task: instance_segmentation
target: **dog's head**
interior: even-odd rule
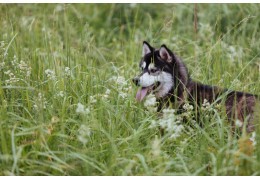
[[[186,84],[188,80],[188,75],[187,70],[185,66],[181,60],[174,55],[174,53],[167,48],[166,45],[162,45],[158,50],[154,48],[145,41],[143,43],[142,57],[139,65],[141,70],[141,74],[134,78],[133,77],[133,81],[137,86],[141,86],[136,95],[136,100],[141,101],[150,93],[154,93],[157,98],[163,98],[172,93],[177,89],[183,91]]]

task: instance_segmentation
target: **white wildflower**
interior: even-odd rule
[[[14,55],[13,60],[11,62],[12,66],[16,66],[17,64],[18,59],[16,55]]]
[[[19,64],[18,65],[19,68],[21,72],[27,73],[26,74],[26,76],[29,77],[31,73],[31,67],[28,66],[25,62],[21,60]]]
[[[44,97],[41,93],[38,93],[38,98],[41,99]]]
[[[130,88],[129,89],[128,84],[127,82],[123,76],[114,76],[112,77],[108,80],[113,81],[116,83],[116,86],[119,93],[119,96],[123,98],[124,99],[128,96],[128,92],[127,92]]]
[[[169,109],[163,109],[163,117],[166,118],[173,116],[175,112],[175,109],[171,109],[167,108]]]
[[[5,82],[8,86],[9,85],[13,84],[20,81],[19,80],[18,78],[11,78],[7,80],[5,80]]]
[[[235,126],[238,127],[242,127],[243,126],[243,122],[241,122],[241,121],[237,119],[235,122]]]
[[[70,75],[71,77],[71,71],[69,67],[65,67],[65,75],[69,77]]]
[[[84,124],[80,126],[78,133],[78,139],[81,143],[86,144],[88,142],[91,135],[91,129],[85,125]]]
[[[83,104],[79,103],[78,102],[76,112],[79,113],[84,113],[85,111],[85,109],[83,108],[85,108]]]
[[[175,110],[173,109],[164,109],[163,112],[163,118],[159,120],[159,124],[161,128],[165,129],[167,132],[171,134],[170,138],[175,139],[181,135],[182,131],[184,128],[181,124],[178,117],[174,114]]]
[[[169,137],[175,139],[179,137],[181,134],[183,129],[184,129],[183,125],[179,124],[180,125],[175,125],[174,128],[174,133]]]
[[[69,67],[65,67],[65,72],[70,72],[70,68]]]
[[[119,92],[119,96],[123,98],[124,100],[128,95],[128,94],[124,92]]]
[[[96,103],[97,101],[95,97],[93,96],[91,96],[89,97],[90,103]]]
[[[127,85],[127,82],[123,76],[112,76],[114,77],[110,78],[110,80],[115,81],[119,87],[123,87],[123,86]]]
[[[5,71],[4,74],[9,76],[9,79],[5,80],[5,83],[9,85],[19,81],[19,79],[15,77],[17,76],[13,75],[15,74],[10,71],[12,70],[7,70],[9,71]]]
[[[193,106],[188,103],[186,103],[183,105],[183,109],[189,111],[193,110]]]
[[[156,136],[152,143],[151,147],[152,149],[152,154],[156,157],[158,157],[161,153],[161,143],[160,139]]]
[[[132,87],[130,86],[128,87],[124,87],[122,90],[126,92],[132,89]]]
[[[35,104],[34,103],[33,108],[36,112],[37,111],[39,110],[38,106]]]
[[[107,94],[101,94],[102,99],[105,100],[109,97]]]
[[[116,81],[117,83],[123,85],[127,85],[127,83],[124,77],[120,76],[119,75]]]
[[[188,103],[186,103],[183,105],[183,109],[186,110],[179,116],[178,117],[180,121],[181,119],[182,121],[183,117],[190,119],[192,119],[193,113],[193,111],[194,107]]]
[[[64,97],[64,91],[60,91],[55,95],[58,97]]]
[[[148,111],[152,112],[156,112],[157,108],[156,106],[157,102],[156,103],[156,98],[153,94],[149,94],[146,98],[145,103],[144,101],[144,105],[148,110]]]
[[[204,111],[212,111],[213,109],[207,99],[204,99],[201,109]]]
[[[148,106],[147,109],[149,112],[153,112],[151,113],[157,112],[157,107],[153,106]]]
[[[4,74],[11,76],[9,74],[12,72],[9,70],[7,71],[4,72]]]
[[[197,123],[197,121],[195,120],[191,120],[191,122],[190,120],[191,124],[195,126]]]
[[[55,72],[53,70],[47,69],[46,71],[45,69],[45,73],[49,79],[55,79]]]
[[[109,90],[111,89],[107,89],[105,93],[107,95],[109,95],[111,91]]]
[[[148,107],[153,106],[157,105],[156,104],[156,98],[153,94],[149,94],[146,98],[145,103],[144,101],[144,106]]]
[[[42,93],[38,93],[38,94],[37,98],[34,99],[36,99],[34,103],[36,103],[33,105],[33,109],[36,111],[43,109],[46,109],[47,103],[46,99]]]
[[[125,78],[122,76],[112,76],[109,80],[117,82],[119,84],[126,84]]]
[[[89,108],[85,108],[85,106],[83,104],[79,103],[77,105],[76,113],[82,114],[86,114],[85,115],[90,113],[90,112]]]
[[[210,104],[207,99],[204,99],[202,106],[205,107],[206,107],[210,106]]]

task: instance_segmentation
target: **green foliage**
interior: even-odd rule
[[[230,133],[230,127],[223,112],[202,110],[201,122],[204,122],[203,127],[193,124],[183,124],[184,128],[180,136],[172,139],[170,132],[161,138],[158,126],[152,126],[152,122],[159,120],[157,114],[147,110],[143,103],[137,103],[134,98],[137,90],[130,81],[138,72],[138,65],[141,54],[142,41],[146,40],[157,47],[164,43],[177,54],[183,58],[189,69],[191,77],[204,83],[257,94],[260,90],[260,35],[259,31],[260,21],[259,4],[198,4],[198,25],[194,28],[194,4],[188,4],[0,4],[0,10],[0,157],[0,175],[260,175],[259,151],[259,136],[256,132],[256,143],[254,152],[247,150],[240,151],[241,147],[248,146],[248,142],[239,140]]]

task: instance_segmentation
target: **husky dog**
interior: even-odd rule
[[[156,97],[158,103],[158,107],[157,111],[160,112],[164,107],[168,107],[170,104],[174,104],[178,106],[178,109],[181,109],[183,104],[187,102],[194,105],[195,109],[202,105],[205,98],[210,103],[221,100],[220,96],[224,96],[224,102],[227,116],[232,125],[233,129],[235,126],[235,120],[239,120],[243,123],[246,122],[246,129],[248,133],[254,131],[254,122],[253,124],[254,114],[253,114],[257,96],[252,94],[224,89],[214,86],[205,85],[194,81],[189,77],[188,71],[182,60],[179,58],[163,44],[159,49],[155,49],[145,41],[143,43],[142,57],[139,65],[141,69],[142,73],[133,79],[134,84],[140,87],[136,95],[137,101],[142,101],[149,93],[153,93]]]

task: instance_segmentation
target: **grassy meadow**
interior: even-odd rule
[[[167,109],[161,120],[154,111],[153,96],[140,104],[134,99],[137,89],[130,80],[139,73],[139,61],[141,57],[142,41],[146,40],[156,47],[165,44],[185,61],[192,78],[203,83],[258,94],[260,90],[260,4],[198,4],[195,12],[193,4],[0,4],[0,152],[0,175],[260,175],[260,142],[258,133],[254,134],[254,146],[246,140],[252,136],[243,133],[239,139],[233,135],[222,107],[205,103],[201,110],[203,127],[194,121],[192,107],[187,105],[187,114],[175,115],[172,109]],[[165,127],[167,132],[164,136],[160,135],[159,127]],[[190,119],[189,123],[180,122],[184,116]]]

